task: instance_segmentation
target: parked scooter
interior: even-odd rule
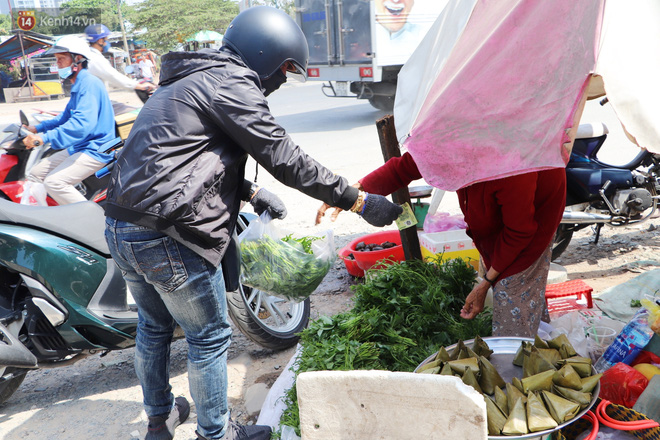
[[[552,259],[556,259],[566,250],[574,232],[589,226],[595,226],[595,244],[599,241],[601,227],[606,224],[614,227],[640,223],[650,218],[656,212],[660,187],[660,155],[643,150],[628,164],[617,166],[603,163],[596,157],[607,137],[608,130],[604,124],[586,124],[580,126],[566,170],[567,186],[567,194],[566,207],[553,244]]]
[[[104,237],[104,212],[98,204],[88,202],[54,207],[28,206],[0,200],[0,403],[8,399],[20,385],[30,370],[70,365],[87,356],[134,346],[137,324],[137,310],[119,270],[110,256]],[[266,348],[276,350],[284,349],[297,344],[299,332],[307,326],[310,314],[310,299],[299,303],[289,302],[240,285],[237,290],[227,293],[228,312],[233,322],[246,336]],[[244,230],[255,215],[240,213],[237,232]]]

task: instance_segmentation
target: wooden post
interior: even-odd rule
[[[383,157],[385,162],[394,157],[400,157],[400,151],[394,123],[394,119],[392,115],[388,115],[376,121]],[[422,259],[419,239],[417,233],[416,226],[414,226],[400,231],[405,258],[406,260],[415,259]],[[409,192],[407,186],[398,190],[391,195],[394,203],[401,205],[408,203],[412,208],[412,205]]]

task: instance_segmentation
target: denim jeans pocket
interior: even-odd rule
[[[170,237],[163,237],[151,240],[127,243],[137,264],[137,271],[142,273],[148,281],[161,290],[168,293],[173,291],[183,284],[188,278],[188,274],[179,251],[178,243]]]

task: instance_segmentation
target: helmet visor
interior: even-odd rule
[[[287,78],[295,80],[301,82],[305,82],[307,78],[305,70],[296,62],[292,60],[287,60],[282,66],[285,70]]]
[[[44,52],[44,56],[53,55],[57,53],[65,53],[70,52],[69,48],[61,46],[53,45],[55,46],[52,46]]]

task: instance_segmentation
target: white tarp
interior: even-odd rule
[[[642,146],[659,153],[657,82],[650,82],[660,62],[660,2],[653,0],[636,0],[634,6],[622,0],[607,0],[607,26],[601,26],[605,0],[540,2],[536,0],[450,0],[436,22],[400,73],[394,110],[396,129],[402,144],[410,151],[426,180],[440,189],[454,190],[476,182],[517,174],[526,171],[565,166],[586,96],[586,88],[599,56],[598,73],[603,76],[608,97],[623,124]]]
[[[623,0],[606,0],[604,25],[601,35],[601,46],[596,67],[596,73],[602,76],[608,99],[624,128],[637,145],[654,153],[660,153],[660,0],[636,0],[631,2]]]

